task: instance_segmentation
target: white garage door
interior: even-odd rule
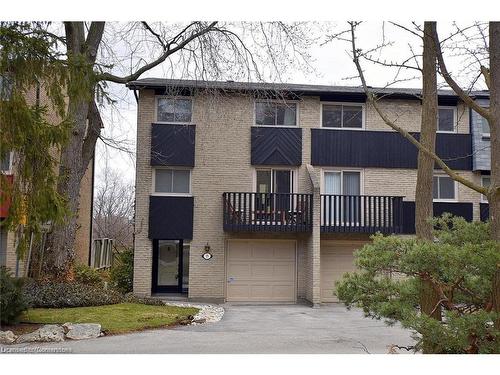
[[[228,242],[227,261],[227,301],[279,302],[294,302],[296,298],[296,268],[295,241],[284,241],[278,240],[260,241],[250,240],[246,241],[234,240]]]
[[[353,252],[363,246],[363,243],[331,243],[333,244],[321,245],[321,256],[320,260],[321,264],[321,302],[338,302],[338,298],[334,295],[335,289],[335,282],[341,279],[342,275],[346,272],[351,272],[355,270],[354,259]]]

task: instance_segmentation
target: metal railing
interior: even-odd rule
[[[403,197],[399,196],[380,196],[358,195],[329,195],[325,194],[321,196],[321,232],[350,232],[373,233],[379,231],[383,233],[401,233],[403,221]]]
[[[223,222],[224,230],[229,231],[266,231],[289,232],[304,232],[312,230],[312,194],[282,193],[227,192],[223,193]]]

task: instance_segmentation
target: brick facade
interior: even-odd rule
[[[320,127],[321,105],[319,97],[305,96],[298,103],[298,123],[302,130],[302,164],[298,169],[298,193],[314,193],[314,223],[312,233],[283,235],[251,233],[246,234],[224,232],[222,228],[222,192],[254,192],[254,168],[250,162],[251,150],[250,133],[254,120],[254,99],[250,95],[238,94],[225,94],[212,92],[208,94],[195,93],[193,97],[193,110],[192,121],[196,126],[195,166],[192,170],[191,179],[194,208],[193,238],[190,246],[189,284],[189,298],[224,300],[226,280],[225,257],[227,249],[227,240],[233,238],[292,238],[297,240],[297,296],[316,304],[320,303],[320,260],[321,240],[334,237],[320,234],[320,189],[314,188],[307,165],[311,163],[311,128]],[[134,292],[139,295],[151,295],[152,242],[148,237],[149,196],[152,192],[152,169],[150,165],[151,123],[155,121],[155,90],[143,89],[139,93],[136,174],[136,210]],[[373,168],[364,168],[362,175],[363,194],[377,195],[404,195],[408,201],[415,197],[416,170]],[[383,100],[380,107],[408,131],[420,131],[420,102],[416,100]],[[478,219],[480,195],[461,185],[458,190],[458,201],[474,203],[474,219]],[[390,130],[369,105],[366,105],[366,130]],[[468,110],[460,103],[457,108],[458,132],[469,133],[469,121]],[[208,243],[212,250],[213,258],[209,261],[203,260],[202,256],[204,247]],[[309,168],[313,177],[321,184],[321,168]],[[480,176],[470,171],[460,173],[479,182]]]

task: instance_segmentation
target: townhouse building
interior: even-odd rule
[[[236,302],[272,302],[291,303],[304,299],[315,305],[336,301],[335,282],[345,272],[354,270],[353,252],[368,242],[373,233],[408,235],[414,233],[415,194],[417,159],[417,149],[386,125],[368,102],[362,88],[312,85],[194,81],[147,78],[128,83],[138,102],[134,282],[134,292],[139,295],[185,293],[189,299]],[[439,129],[436,146],[437,153],[462,175],[479,183],[488,184],[489,156],[487,125],[480,116],[472,112],[450,91],[439,91]],[[434,214],[448,212],[474,221],[487,217],[487,203],[481,195],[455,182],[436,168],[434,180]],[[381,108],[402,127],[418,136],[421,112],[420,89],[379,89]],[[488,92],[477,92],[474,97],[484,105],[488,104]]]

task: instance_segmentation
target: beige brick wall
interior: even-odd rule
[[[133,286],[134,292],[138,295],[150,295],[151,291],[152,251],[152,244],[148,237],[149,197],[151,192],[152,176],[152,171],[150,165],[151,139],[151,124],[154,120],[154,92],[145,90],[140,92],[140,104],[138,108],[137,126],[136,153],[135,222],[134,265],[134,275]]]
[[[225,254],[228,238],[272,238],[276,235],[224,233],[222,227],[222,193],[228,191],[253,191],[254,168],[250,164],[250,147],[251,127],[254,121],[254,101],[252,97],[241,95],[197,95],[193,98],[193,122],[196,126],[195,166],[192,172],[192,193],[194,197],[194,219],[190,258],[189,298],[225,298]],[[140,94],[138,117],[136,189],[136,226],[135,249],[134,290],[136,294],[149,295],[151,290],[152,254],[152,244],[148,237],[149,196],[152,188],[152,170],[150,166],[151,123],[155,121],[155,99],[153,90],[142,90]],[[295,236],[298,240],[298,296],[319,302],[319,281],[320,241],[319,227],[310,235]],[[412,170],[369,168],[364,171],[365,194],[394,195],[406,195],[410,200],[414,195],[416,171]],[[303,164],[298,170],[298,192],[312,193],[311,183],[305,165],[310,162],[311,128],[320,126],[320,101],[318,97],[306,97],[298,103],[298,116],[303,138]],[[391,115],[409,131],[419,131],[420,107],[419,102],[392,101],[383,102],[383,107],[391,110]],[[366,112],[366,128],[370,130],[390,130],[368,105]],[[459,190],[459,199],[465,201],[478,201],[479,197],[462,186]],[[459,116],[459,132],[468,132],[468,116]],[[209,262],[201,258],[206,243],[212,248],[213,257]],[[321,169],[315,167],[315,172],[319,177]],[[319,200],[315,211],[319,214]]]
[[[386,99],[379,102],[379,106],[388,117],[397,125],[408,131],[415,132],[420,132],[421,112],[421,106],[420,101],[416,100],[411,101],[398,99]],[[371,104],[367,103],[365,108],[366,112],[365,117],[365,126],[367,130],[386,131],[393,131],[381,118]],[[457,104],[456,116],[457,120],[456,131],[459,133],[469,133],[469,109],[462,103]]]

